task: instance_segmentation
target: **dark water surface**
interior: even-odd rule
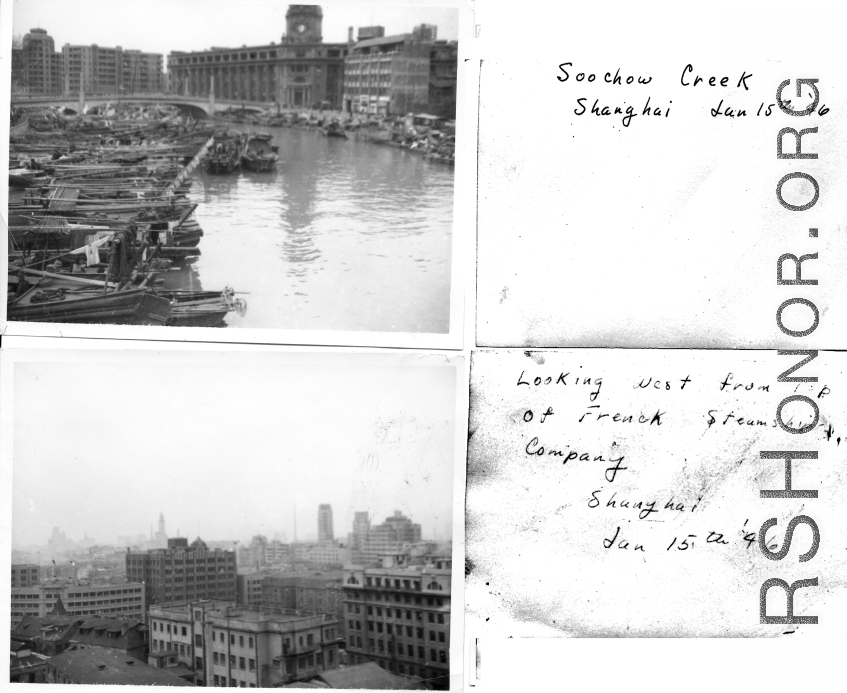
[[[195,214],[205,234],[200,243],[201,257],[168,277],[168,285],[217,291],[228,284],[239,292],[247,292],[248,311],[243,318],[231,312],[226,322],[229,327],[394,332],[448,333],[453,195],[453,169],[411,152],[354,139],[326,138],[316,131],[285,128],[263,128],[279,147],[278,171],[264,174],[247,171],[228,175],[197,173],[189,196],[200,205]]]

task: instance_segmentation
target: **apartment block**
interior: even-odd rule
[[[430,681],[436,689],[449,689],[449,671],[451,567],[450,559],[440,559],[437,564],[409,565],[407,556],[384,557],[381,567],[350,566],[344,569],[343,598],[345,608],[347,653],[352,665],[372,661],[391,673],[415,676]]]

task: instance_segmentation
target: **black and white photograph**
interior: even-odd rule
[[[9,148],[7,321],[13,333],[56,334],[55,324],[82,336],[77,325],[146,326],[146,330],[98,330],[98,334],[168,339],[186,333],[220,341],[455,347],[461,331],[462,283],[455,281],[454,227],[459,91],[460,7],[401,3],[294,5],[258,0],[238,3],[152,0],[141,5],[103,0],[14,0],[12,10]],[[150,327],[227,328],[218,332],[154,330]]]
[[[238,353],[98,349],[5,353],[3,376],[4,455],[14,466],[3,474],[11,483],[11,682],[36,683],[417,690],[448,690],[460,687],[451,681],[451,632],[461,653],[462,591],[458,593],[458,618],[451,603],[454,493],[463,494],[454,476],[463,452],[461,382],[465,375],[463,359],[422,355],[263,352]],[[93,376],[103,388],[84,386]]]

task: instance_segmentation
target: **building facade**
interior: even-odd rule
[[[38,564],[12,564],[11,569],[11,588],[24,587],[28,587],[36,585],[40,583],[40,568]]]
[[[405,557],[399,556],[383,564],[394,566],[377,568],[352,566],[344,569],[344,598],[347,650],[350,665],[373,661],[386,670],[396,674],[416,676],[429,681],[438,689],[449,689],[450,600],[451,588],[451,567],[449,561],[443,559],[440,567],[433,565],[406,565]]]
[[[213,92],[216,98],[228,101],[265,102],[293,108],[308,108],[322,104],[340,109],[343,69],[348,44],[325,44],[322,40],[322,9],[315,5],[290,5],[286,14],[286,31],[280,44],[272,43],[260,46],[235,48],[218,48],[196,52],[172,52],[168,57],[169,88],[173,94],[206,98]]]
[[[67,613],[73,615],[111,615],[127,618],[143,620],[146,606],[144,585],[139,582],[116,585],[96,585],[57,580],[44,582],[28,587],[11,588],[11,620],[13,627],[25,616],[45,617],[59,602]]]
[[[334,538],[334,529],[332,507],[328,504],[320,504],[318,511],[318,539],[319,543],[333,542]]]
[[[351,562],[362,565],[380,560],[380,556],[400,554],[408,551],[411,545],[421,540],[421,526],[413,522],[400,511],[395,511],[393,515],[389,517],[380,525],[372,526],[366,513],[355,513],[353,531],[350,536],[351,554]]]
[[[150,609],[151,652],[180,650],[179,645],[186,646],[185,662],[191,661],[206,686],[273,687],[311,678],[324,671],[337,669],[339,662],[339,651],[343,644],[336,619],[330,616],[304,616],[293,613],[261,611],[224,603],[202,601],[167,607],[154,607]]]
[[[24,36],[19,54],[13,57],[13,63],[16,56],[20,65],[19,75],[22,83],[17,85],[21,90],[31,95],[57,95],[62,93],[62,59],[61,54],[55,52],[55,44],[53,38],[49,36],[45,29],[35,28]]]
[[[237,568],[235,551],[211,550],[199,538],[186,547],[158,549],[145,552],[134,552],[128,550],[126,556],[126,574],[128,580],[145,583],[146,603],[150,605],[204,599],[216,599],[235,601],[237,593]]]
[[[153,92],[161,91],[163,87],[163,54],[147,53],[137,50],[114,47],[89,46],[65,44],[59,53],[55,51],[55,43],[45,30],[36,28],[25,35],[21,48],[13,52],[16,87],[33,95],[76,95],[82,88],[86,94],[101,93],[109,94]]]
[[[409,113],[427,112],[446,117],[455,117],[456,82],[458,55],[458,42],[437,41],[437,26],[421,24],[410,33],[385,37],[382,27],[370,27],[359,29],[357,42],[351,48],[345,62],[344,90],[343,97],[345,110],[354,113],[382,115],[405,115]]]

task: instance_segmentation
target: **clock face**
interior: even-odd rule
[[[306,29],[306,26],[303,24],[299,24],[296,28],[299,33],[303,33]]]

